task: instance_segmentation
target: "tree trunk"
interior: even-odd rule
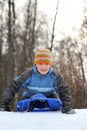
[[[56,19],[57,17],[59,4],[59,0],[58,0],[57,4],[56,11],[53,24],[52,31],[51,41],[51,45],[50,49],[52,52],[53,46],[53,45],[55,34],[54,35],[55,29]]]

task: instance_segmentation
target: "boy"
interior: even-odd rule
[[[27,70],[20,75],[17,79],[12,81],[10,85],[9,85],[3,93],[1,107],[4,111],[9,111],[9,104],[14,97],[15,93],[16,93],[24,89],[24,88],[28,88],[27,89],[23,94],[23,99],[29,98],[35,94],[41,92],[39,93],[43,93],[46,97],[53,97],[51,98],[57,97],[57,94],[62,101],[63,105],[63,107],[62,112],[64,113],[71,114],[75,113],[73,109],[71,107],[71,97],[69,87],[67,83],[66,83],[61,75],[62,74],[56,73],[52,66],[52,55],[50,51],[51,50],[45,49],[40,49],[42,50],[38,50],[35,55],[34,63],[33,67]]]

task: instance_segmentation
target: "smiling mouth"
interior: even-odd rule
[[[44,72],[48,70],[40,70]]]

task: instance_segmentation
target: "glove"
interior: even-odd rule
[[[67,110],[63,108],[62,111],[63,113],[70,114],[75,114],[76,113],[72,108],[68,110]]]
[[[11,111],[9,107],[9,104],[7,103],[2,103],[1,106],[0,111]]]

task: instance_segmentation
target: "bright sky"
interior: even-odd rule
[[[66,32],[66,34],[71,34],[76,32],[73,32],[77,29],[79,29],[80,25],[82,22],[83,16],[82,1],[80,0],[59,0],[59,10],[58,12],[56,24],[56,30],[58,30]],[[40,6],[40,10],[45,10],[43,11],[47,13],[49,18],[53,17],[55,15],[57,2],[58,0],[38,0],[40,1],[39,6]]]
[[[79,29],[81,22],[82,24],[83,14],[82,5],[81,0],[61,0],[59,14],[59,24],[61,28],[61,30],[63,30],[68,33],[74,33],[74,29],[77,28],[75,29]]]
[[[83,7],[82,0],[59,0],[59,10],[58,12],[56,24],[56,30],[58,33],[58,30],[62,32],[65,32],[67,34],[73,34],[73,32],[76,36],[75,31],[75,30],[79,29],[80,25],[82,23],[83,13],[82,5]],[[54,14],[55,16],[57,2],[58,0],[38,0],[38,9],[39,7],[40,11],[44,11],[44,14],[45,12],[52,23],[50,24],[53,24],[53,20]],[[19,3],[17,5],[19,9],[22,6],[24,6],[24,3],[28,0],[15,0]]]

